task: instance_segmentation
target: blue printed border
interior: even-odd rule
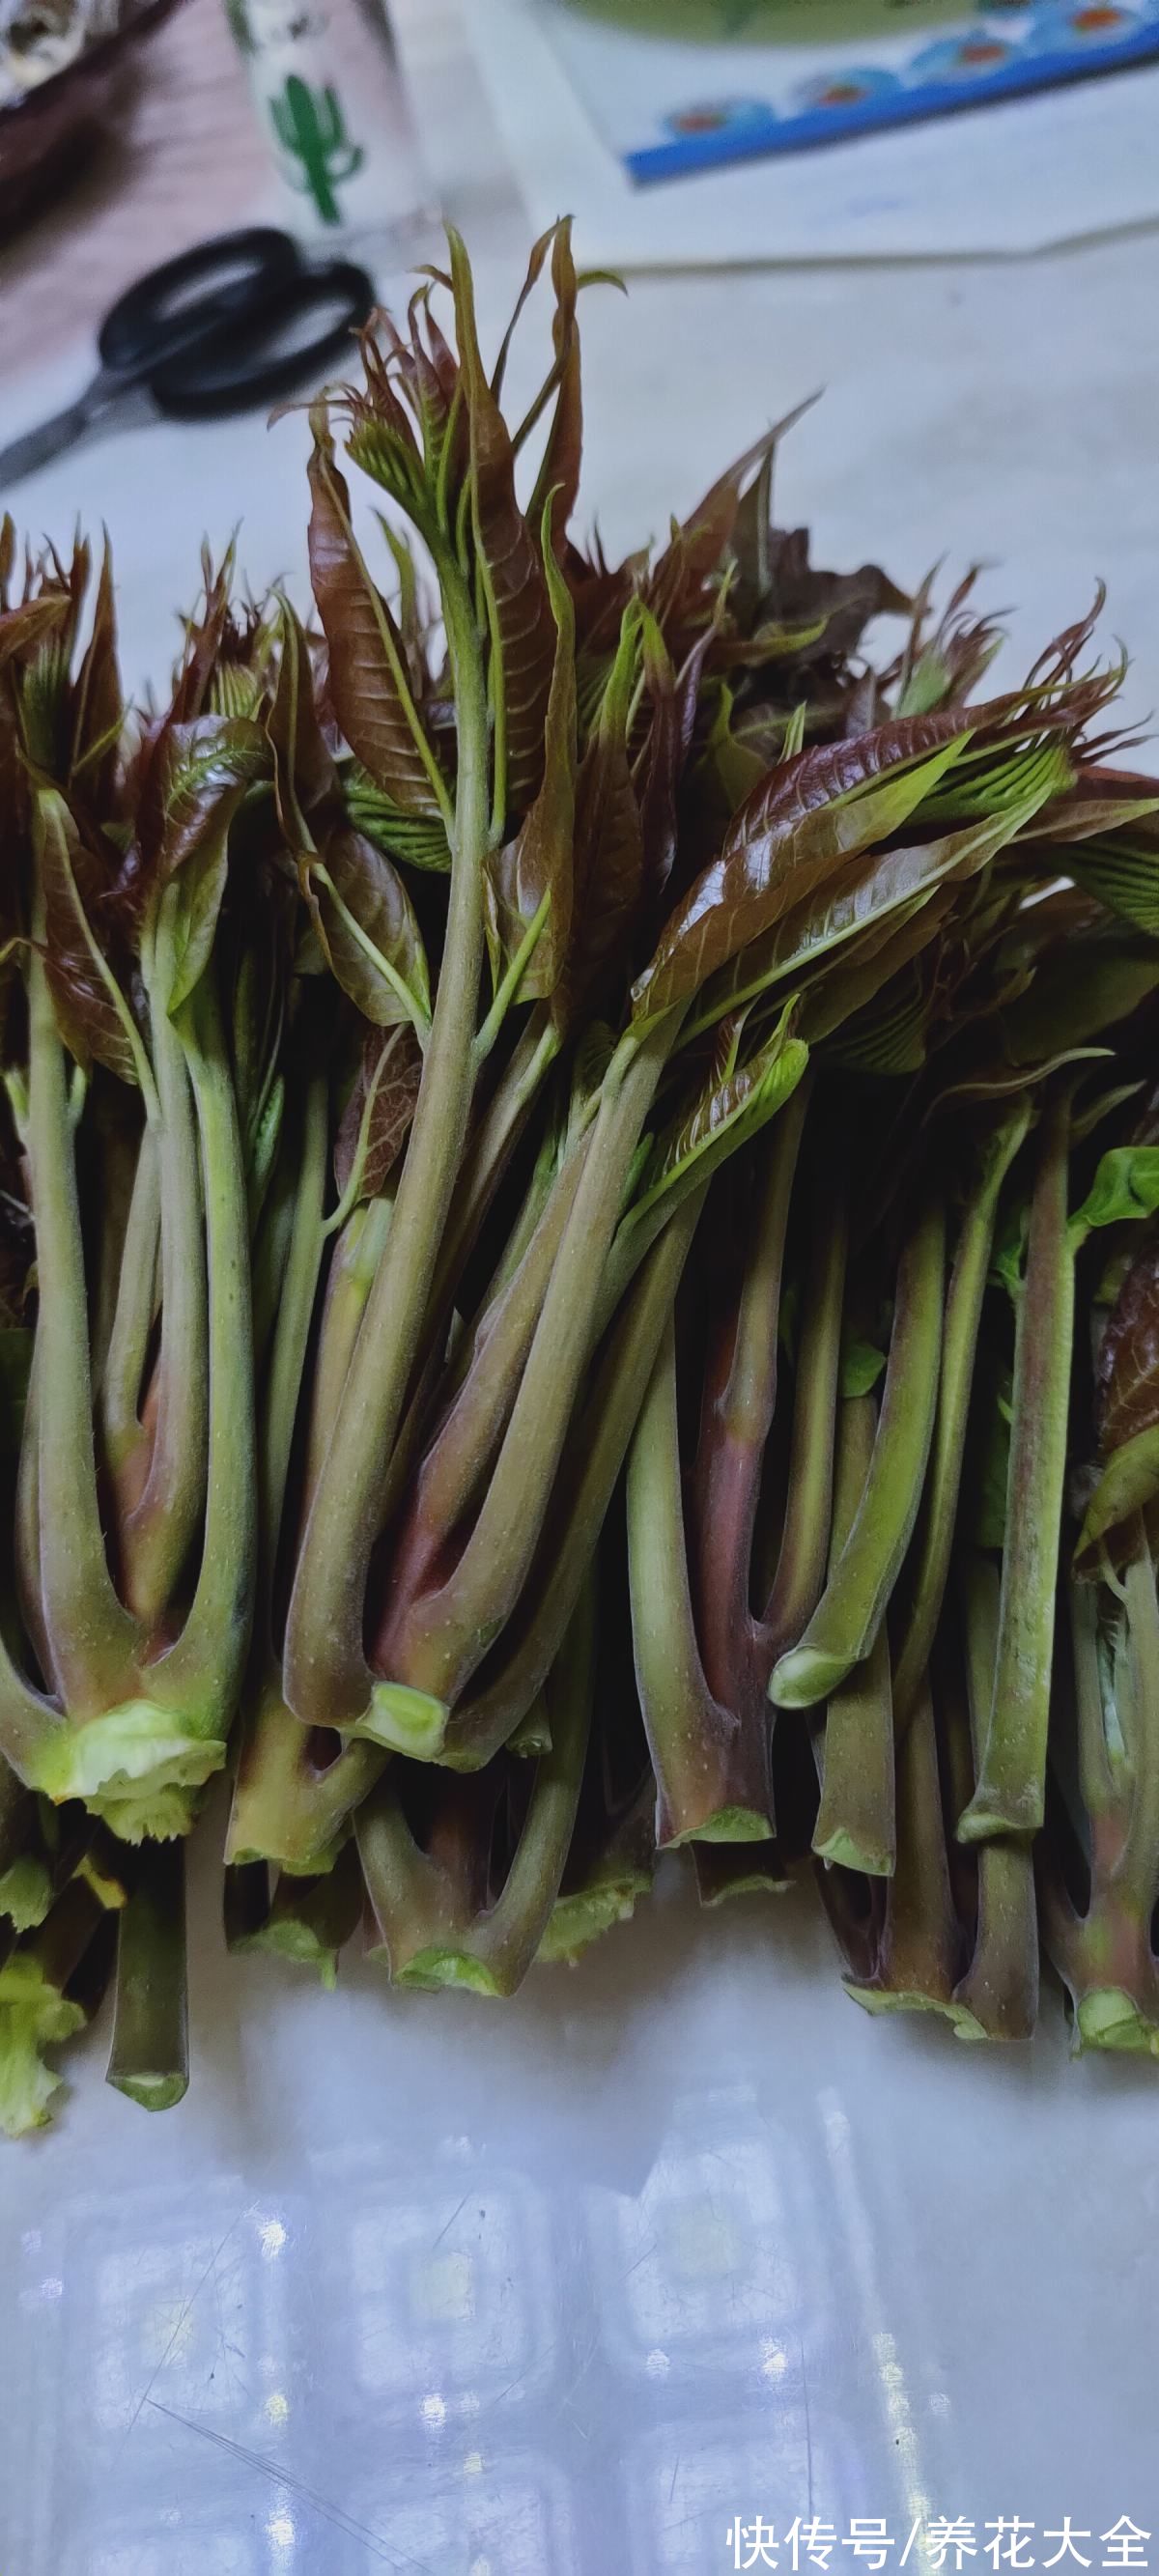
[[[755,108],[736,129],[719,128],[702,135],[685,135],[624,153],[623,164],[632,181],[641,184],[870,132],[1138,63],[1159,55],[1159,24],[1153,24],[1105,46],[1055,52],[1027,52],[977,81],[958,80],[911,87],[899,84],[853,103],[781,116]]]

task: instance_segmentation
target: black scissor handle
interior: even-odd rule
[[[102,366],[111,374],[140,379],[179,354],[201,349],[223,328],[254,314],[301,273],[298,248],[289,236],[272,227],[249,227],[202,242],[143,276],[118,299],[104,320],[97,339]]]
[[[354,263],[335,261],[315,268],[296,265],[288,278],[275,281],[257,311],[251,304],[244,315],[224,319],[219,330],[192,349],[150,370],[149,382],[157,406],[169,416],[193,420],[278,401],[348,344],[352,330],[367,320],[375,302],[371,277]],[[304,336],[299,326],[319,311],[327,314],[325,325],[312,336]]]

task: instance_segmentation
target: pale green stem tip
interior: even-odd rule
[[[774,1668],[768,1687],[768,1696],[777,1706],[790,1709],[811,1707],[829,1698],[848,1676],[854,1660],[802,1644],[782,1655]]]
[[[348,1731],[351,1738],[370,1741],[416,1760],[437,1760],[441,1754],[451,1713],[445,1702],[425,1692],[400,1684],[381,1681],[374,1683],[370,1705],[356,1725]]]
[[[220,1737],[197,1738],[175,1727],[171,1715],[144,1698],[129,1703],[79,1727],[54,1729],[43,1748],[32,1785],[58,1803],[79,1797],[93,1813],[104,1817],[124,1840],[172,1839],[190,1830],[196,1793],[223,1765],[227,1748]]]
[[[142,2073],[121,2077],[110,2075],[109,2080],[121,2093],[149,2111],[159,2111],[175,2106],[185,2095],[188,2085],[188,2075],[170,2072],[156,2074]]]
[[[397,1985],[428,1991],[451,1989],[472,1992],[490,1998],[499,1998],[504,1991],[484,1962],[465,1952],[434,1946],[419,1952],[391,1981]]]
[[[832,1865],[846,1868],[870,1877],[889,1878],[894,1875],[895,1853],[882,1847],[874,1847],[857,1838],[847,1827],[837,1826],[822,1843],[814,1840],[812,1848],[817,1857]]]
[[[616,1925],[631,1919],[637,1902],[650,1893],[651,1879],[643,1870],[583,1892],[558,1899],[541,1940],[536,1956],[538,1964],[574,1966],[584,1951]]]
[[[771,1840],[772,1828],[766,1814],[739,1806],[732,1806],[720,1809],[703,1823],[669,1837],[664,1848],[674,1848],[689,1843],[732,1844],[749,1844]]]
[[[1147,2018],[1136,2001],[1123,1990],[1102,1987],[1083,1997],[1078,2003],[1075,2018],[1075,2053],[1092,2049],[1159,2056],[1159,2027]]]
[[[1015,1794],[993,1793],[982,1782],[957,1824],[957,1840],[963,1844],[977,1844],[999,1839],[1032,1837],[1041,1829],[1044,1815],[1043,1794],[1037,1783],[1029,1783]]]

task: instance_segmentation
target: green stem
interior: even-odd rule
[[[699,1904],[704,1909],[714,1908],[738,1896],[787,1894],[791,1885],[776,1843],[769,1841],[752,1844],[711,1844],[699,1840],[690,1845]]]
[[[483,1318],[471,1344],[465,1346],[462,1380],[419,1469],[405,1531],[396,1550],[390,1576],[391,1624],[380,1635],[377,1660],[388,1670],[397,1620],[404,1617],[434,1559],[444,1549],[492,1464],[512,1408],[583,1167],[582,1150],[566,1162],[519,1267]]]
[[[651,1890],[655,1869],[655,1783],[642,1736],[625,1726],[622,1706],[612,1704],[606,1684],[611,1675],[613,1690],[622,1683],[621,1653],[626,1642],[599,1591],[599,1569],[593,1569],[597,1590],[597,1632],[599,1643],[593,1689],[595,1705],[577,1811],[559,1891],[537,1953],[541,1963],[573,1963],[591,1943],[617,1924],[630,1918],[639,1899]]]
[[[595,1671],[594,1586],[589,1577],[561,1648],[560,1657],[545,1686],[550,1748],[539,1755],[525,1821],[502,1889],[490,1913],[481,1953],[498,1993],[507,1997],[517,1990],[540,1947],[558,1897],[573,1836],[592,1720]]]
[[[52,1663],[44,1617],[40,1572],[39,1460],[40,1451],[37,1344],[34,1339],[17,1474],[13,1536],[15,1584],[20,1617],[44,1680],[51,1685]]]
[[[518,1271],[555,1192],[566,1155],[570,1159],[577,1137],[582,1138],[590,1121],[586,1121],[564,1139],[550,1128],[544,1139],[493,1270],[481,1295],[477,1299],[470,1334],[462,1336],[449,1365],[443,1356],[447,1339],[447,1316],[443,1319],[438,1356],[454,1387],[465,1376],[473,1345],[472,1336],[482,1328]]]
[[[156,1306],[156,1274],[161,1221],[161,1199],[157,1144],[153,1129],[147,1125],[141,1135],[122,1256],[117,1300],[100,1389],[100,1410],[105,1457],[115,1477],[128,1467],[146,1438],[139,1418],[145,1367]]]
[[[1072,1580],[1068,1585],[1075,1696],[1079,1787],[1085,1810],[1097,1827],[1114,1818],[1117,1802],[1116,1787],[1108,1758],[1099,1668],[1098,1625],[1098,1586]]]
[[[785,1520],[775,1578],[763,1619],[771,1661],[798,1643],[817,1606],[824,1586],[831,1530],[835,1432],[840,1378],[843,1312],[848,1251],[848,1213],[844,1186],[833,1187],[829,1174],[820,1166],[814,1174],[810,1253],[806,1269],[797,1364]]]
[[[1097,1635],[1097,1597],[1093,1586],[1072,1584],[1080,1787],[1089,1813],[1090,1885],[1085,1913],[1077,1913],[1056,1855],[1045,1841],[1038,1850],[1043,1937],[1049,1956],[1071,1993],[1075,2047],[1159,2056],[1159,1972],[1152,1946],[1159,1838],[1156,1710],[1159,1706],[1159,1623],[1152,1563],[1141,1517],[1131,1532],[1133,1551],[1124,1580],[1125,1633],[1115,1660],[1116,1746],[1112,1754],[1102,1707]]]
[[[292,1450],[323,1251],[323,1219],[328,1153],[328,1079],[323,1068],[307,1084],[301,1132],[294,1159],[297,1187],[262,1413],[259,1460],[258,1569],[253,1669],[247,1691],[246,1725],[229,1828],[230,1849],[260,1853],[263,1859],[308,1863],[332,1843],[333,1830],[309,1797],[313,1771],[306,1732],[284,1703],[277,1655],[274,1595]]]
[[[352,1840],[344,1845],[330,1870],[315,1879],[282,1873],[271,1899],[266,1868],[231,1868],[226,1871],[226,1944],[233,1952],[264,1951],[315,1970],[327,1991],[336,1987],[339,1955],[356,1930],[363,1910],[364,1892],[357,1850]]]
[[[830,1696],[823,1732],[822,1788],[812,1847],[819,1858],[876,1877],[891,1877],[896,1857],[893,1702],[888,1641],[883,1624],[868,1655]],[[833,1511],[832,1561],[839,1561],[866,1488],[874,1454],[876,1407],[872,1394],[845,1398],[839,1407]]]
[[[630,1448],[627,1481],[628,1558],[637,1687],[658,1787],[657,1843],[662,1847],[691,1840],[753,1843],[772,1835],[768,1718],[761,1707],[757,1726],[745,1722],[748,1714],[716,1700],[708,1687],[698,1645],[688,1577],[677,1403],[675,1329],[670,1312]]]
[[[311,1497],[318,1483],[350,1363],[389,1230],[394,1204],[388,1199],[376,1198],[355,1209],[340,1235],[329,1266],[317,1354],[314,1366],[305,1480],[306,1494]]]
[[[493,1809],[485,1798],[476,1817],[476,1802],[463,1782],[448,1790],[450,1829],[424,1852],[416,1846],[391,1782],[362,1812],[356,1825],[364,1879],[394,1983],[456,1987],[494,1996],[510,1996],[521,1984],[547,1930],[565,1869],[579,1802],[591,1716],[594,1673],[594,1620],[590,1585],[572,1620],[550,1689],[550,1748],[537,1758],[527,1809],[502,1887],[493,1899],[487,1887],[486,1851]]]
[[[285,1872],[280,1875],[263,1932],[256,1946],[315,1970],[326,1990],[334,1990],[341,1953],[358,1929],[364,1911],[365,1893],[356,1845],[352,1838],[342,1846],[330,1871],[310,1882]]]
[[[254,1859],[226,1865],[223,1875],[222,1918],[226,1948],[232,1954],[252,1947],[268,1919],[271,1900],[271,1871],[264,1860]]]
[[[70,1732],[67,1719],[56,1704],[31,1687],[18,1669],[8,1639],[14,1621],[6,1617],[0,1620],[0,1751],[17,1776],[30,1788],[39,1786],[47,1764],[50,1773]]]
[[[288,1711],[278,1672],[269,1670],[252,1686],[248,1721],[240,1748],[226,1843],[226,1860],[232,1866],[255,1860],[267,1861],[296,1875],[312,1875],[329,1870],[350,1817],[376,1786],[389,1757],[374,1743],[356,1740],[345,1743],[334,1759],[322,1764],[316,1759],[310,1732]]]
[[[162,2110],[182,2100],[188,2086],[188,2056],[184,1847],[180,1841],[142,1846],[135,1883],[119,1922],[114,2029],[106,2081],[148,2110]]]
[[[396,1195],[392,1224],[350,1364],[302,1543],[287,1625],[285,1675],[288,1702],[305,1722],[351,1729],[368,1721],[389,1725],[363,1646],[364,1597],[383,1484],[420,1342],[433,1270],[467,1136],[473,1084],[473,1041],[483,953],[483,875],[489,828],[487,699],[482,654],[465,587],[449,563],[440,567],[457,718],[458,767],[446,940],[416,1110]]]
[[[584,1369],[592,1350],[593,1289],[607,1258],[633,1153],[676,1030],[667,1025],[656,1028],[640,1047],[626,1044],[621,1067],[609,1071],[580,1177],[500,1453],[471,1536],[443,1590],[419,1604],[393,1640],[391,1680],[452,1706],[511,1614],[530,1565],[550,1499],[551,1487]]]
[[[479,1325],[459,1396],[435,1437],[420,1472],[420,1511],[441,1530],[451,1530],[471,1500],[507,1419],[533,1339],[585,1163],[585,1139],[566,1161],[516,1272]]]
[[[927,1689],[921,1694],[898,1754],[896,1782],[897,1856],[894,1875],[888,1883],[885,1913],[872,1975],[848,1980],[848,1991],[869,2009],[950,2009],[959,1974],[961,1937],[953,1905],[947,1857],[933,1706]]]
[[[137,1626],[118,1599],[108,1566],[97,1491],[85,1270],[64,1052],[58,1035],[42,953],[43,917],[34,918],[28,973],[29,1045],[29,1138],[39,1278],[38,1376],[40,1583],[50,1674],[74,1723],[98,1714],[126,1691],[137,1642]]]
[[[93,1164],[100,1196],[94,1283],[91,1296],[91,1372],[99,1407],[118,1300],[142,1138],[128,1133],[117,1115],[110,1112],[102,1123]]]
[[[872,1465],[853,1528],[802,1640],[777,1663],[768,1689],[781,1707],[808,1707],[829,1696],[874,1646],[907,1549],[920,1503],[934,1423],[941,1344],[945,1222],[943,1203],[934,1196],[927,1200],[903,1248],[898,1270],[890,1353]]]
[[[543,897],[496,989],[492,1003],[475,1041],[475,1059],[477,1067],[482,1065],[496,1043],[508,1012],[518,997],[519,989],[547,920],[552,898],[549,889]]]
[[[1031,2038],[1037,2017],[1039,1975],[1037,1910],[1033,1859],[1028,1847],[1007,1838],[978,1845],[977,1925],[971,1964],[955,1990],[955,2026],[960,2036],[1018,2040]],[[966,1673],[974,1761],[979,1759],[992,1699],[999,1628],[999,1578],[995,1564],[976,1554],[967,1563],[964,1581]]]
[[[1125,1729],[1131,1774],[1130,1819],[1119,1863],[1114,1873],[1115,1893],[1133,1909],[1149,1933],[1159,1891],[1159,1615],[1154,1566],[1140,1517],[1137,1523],[1137,1550],[1126,1570],[1125,1585],[1132,1680]]]
[[[324,1245],[323,1218],[327,1174],[329,1082],[324,1067],[314,1072],[307,1083],[295,1169],[296,1177],[292,1228],[287,1250],[268,1376],[262,1402],[258,1486],[258,1593],[264,1637],[272,1649],[273,1589],[293,1445]]]
[[[27,1789],[7,1764],[0,1760],[0,1877],[4,1874],[25,1851],[35,1824],[35,1807]]]
[[[904,1632],[895,1663],[894,1704],[897,1726],[905,1726],[930,1658],[948,1578],[966,1443],[966,1429],[981,1316],[989,1268],[998,1202],[1002,1184],[1028,1129],[1029,1109],[1022,1100],[1009,1111],[988,1143],[985,1168],[964,1212],[946,1301],[937,1418],[915,1555],[916,1561]]]
[[[549,1072],[558,1055],[561,1042],[545,1005],[539,1005],[528,1020],[469,1146],[437,1262],[431,1303],[436,1315],[444,1310]]]
[[[161,1340],[156,1382],[157,1400],[150,1461],[144,1491],[121,1531],[126,1599],[148,1636],[156,1633],[197,1536],[204,1508],[208,1409],[207,1298],[196,1119],[183,1047],[163,1002],[152,1010],[153,1061],[159,1102],[157,1141],[160,1192]],[[163,923],[158,935],[162,991],[171,988],[170,940]]]
[[[475,1983],[465,1973],[464,1940],[472,1899],[444,1858],[423,1850],[416,1841],[400,1801],[396,1777],[391,1772],[359,1808],[355,1823],[357,1849],[371,1916],[370,1953],[383,1957],[393,1983]]]
[[[727,1286],[722,1328],[712,1338],[701,1404],[699,1439],[694,1471],[697,1628],[706,1681],[712,1694],[739,1716],[755,1690],[763,1723],[768,1666],[763,1659],[761,1634],[753,1614],[753,1545],[763,1465],[777,1399],[781,1287],[789,1212],[811,1084],[806,1075],[762,1143],[765,1168],[757,1186],[740,1279]]]
[[[21,1945],[22,1954],[35,1962],[47,1986],[62,1996],[74,1980],[92,1940],[105,1921],[106,1910],[97,1894],[83,1878],[75,1877],[68,1882],[42,1924]]]
[[[284,1278],[293,1233],[296,1204],[296,1167],[292,1153],[278,1155],[255,1231],[251,1204],[251,1279],[255,1380],[260,1383],[265,1373],[280,1306]]]
[[[468,1769],[486,1762],[525,1716],[552,1667],[593,1555],[629,1445],[704,1202],[705,1184],[682,1205],[649,1255],[619,1323],[592,1376],[589,1393],[577,1409],[537,1557],[514,1618],[505,1632],[499,1669],[460,1702],[449,1727],[442,1758]]]
[[[1058,1561],[1064,1495],[1074,1310],[1074,1260],[1067,1236],[1070,1094],[1059,1093],[1045,1112],[1030,1214],[1025,1283],[1020,1292],[1016,1329],[1013,1403],[999,1638],[991,1712],[975,1795],[958,1826],[961,1840],[984,1840],[998,1834],[1033,1835],[1043,1822]]]
[[[255,1573],[257,1483],[246,1179],[232,1081],[210,968],[179,1013],[179,1031],[189,1067],[200,1131],[208,1279],[209,1376],[208,1451],[203,1550],[195,1592],[179,1639],[145,1674],[150,1697],[159,1707],[180,1715],[193,1738],[224,1741],[238,1698],[250,1636]]]

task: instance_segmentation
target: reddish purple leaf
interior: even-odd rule
[[[551,549],[558,562],[563,560],[567,528],[578,494],[581,463],[583,426],[580,343],[577,319],[578,282],[571,242],[571,219],[567,218],[555,228],[552,238],[552,279],[556,300],[552,335],[559,382],[552,419],[528,515],[532,525],[536,525],[548,500],[551,508]]]
[[[506,749],[505,809],[511,815],[526,813],[543,778],[545,722],[555,656],[556,630],[538,538],[527,524],[516,497],[512,441],[484,373],[478,346],[470,273],[461,241],[452,234],[452,261],[459,346],[469,419],[476,543],[484,560],[493,597],[501,668],[496,676],[504,710]]]
[[[216,574],[207,548],[203,550],[202,563],[205,597],[202,615],[187,623],[185,652],[169,713],[174,723],[188,723],[201,716],[207,706],[212,679],[217,668],[230,618],[230,604],[235,555],[231,544]]]
[[[309,469],[312,503],[309,536],[311,579],[329,653],[328,689],[331,706],[344,738],[370,776],[407,812],[430,815],[440,810],[429,764],[435,757],[419,748],[423,725],[406,686],[403,642],[391,613],[369,576],[350,531],[347,483],[335,464],[329,434],[316,420],[314,450]]]
[[[505,966],[514,959],[546,896],[551,900],[520,986],[520,1000],[543,998],[556,990],[564,965],[573,929],[573,848],[576,813],[576,704],[573,612],[565,582],[551,558],[548,568],[549,587],[558,624],[556,653],[546,719],[544,775],[541,787],[514,841],[503,845],[489,858],[487,879],[488,933],[496,982]],[[545,507],[544,533],[549,534]]]
[[[422,1018],[430,1017],[426,958],[416,916],[401,876],[390,860],[368,837],[349,828],[332,831],[316,856],[301,863],[301,879],[323,952],[339,985],[369,1023],[388,1028],[411,1017],[411,1000]]]
[[[413,1028],[408,1021],[383,1033],[373,1028],[366,1033],[357,1074],[339,1124],[334,1149],[335,1182],[340,1195],[344,1194],[356,1165],[369,1103],[365,1161],[361,1172],[360,1196],[365,1199],[381,1196],[409,1131],[417,1101],[423,1059]]]
[[[1159,1492],[1159,1245],[1153,1240],[1142,1249],[1130,1268],[1103,1335],[1096,1365],[1096,1419],[1099,1437],[1099,1479],[1088,1502],[1076,1553],[1076,1567],[1082,1575],[1100,1575],[1109,1555],[1113,1563],[1122,1553],[1122,1541],[1140,1511],[1150,1511]]]
[[[0,613],[0,670],[13,660],[23,660],[40,644],[63,630],[69,611],[68,599],[57,593],[50,593],[18,604]]]
[[[142,789],[138,843],[145,886],[167,882],[188,864],[206,838],[228,828],[249,786],[269,771],[270,751],[261,727],[249,720],[208,715],[187,723],[166,721],[155,741]]]
[[[603,697],[597,725],[581,760],[577,777],[574,854],[573,936],[566,970],[557,996],[559,1017],[571,1021],[581,1006],[591,1008],[608,967],[631,951],[644,897],[644,854],[640,811],[628,756],[627,727],[636,667],[637,611],[625,617],[619,653]]]
[[[1082,771],[1068,791],[1043,807],[1024,831],[1022,838],[1074,844],[1148,821],[1159,868],[1159,827],[1155,819],[1159,809],[1159,780],[1138,774],[1095,765]]]
[[[427,476],[432,482],[439,473],[450,428],[458,377],[457,365],[429,316],[428,301],[431,289],[429,283],[415,291],[408,308],[409,337],[404,339],[388,314],[378,314],[376,327],[387,341],[399,385],[403,388],[419,431]],[[424,320],[432,343],[429,348],[423,337]],[[457,475],[450,488],[457,489]]]
[[[809,561],[809,531],[800,529],[793,531],[769,531],[769,587],[760,604],[761,622],[789,629],[820,627],[815,640],[802,645],[794,657],[803,666],[820,659],[842,659],[856,651],[867,624],[879,614],[906,614],[912,603],[879,566],[868,563],[845,575],[814,568]]]
[[[1146,1244],[1132,1264],[1104,1330],[1097,1363],[1096,1392],[1100,1453],[1104,1460],[1138,1434],[1159,1427],[1159,1242]]]
[[[338,777],[317,714],[309,653],[302,630],[288,602],[282,602],[280,624],[281,656],[273,701],[265,728],[273,753],[278,819],[289,849],[295,855],[311,847],[314,837],[310,820],[336,793]]]
[[[677,793],[694,721],[695,686],[689,715],[687,688],[682,704],[669,654],[657,627],[650,620],[644,630],[644,665],[651,711],[645,742],[634,769],[639,808],[645,894],[648,903],[656,902],[668,883],[675,862],[678,834]]]
[[[496,403],[500,402],[509,354],[515,332],[528,300],[542,274],[549,253],[552,249],[558,227],[553,225],[543,232],[532,245],[523,282],[501,342],[497,360],[490,379],[490,390]]]
[[[45,911],[44,960],[58,1025],[64,1042],[82,1067],[100,1062],[125,1082],[136,1083],[138,1073],[125,1023],[130,1007],[122,992],[120,1008],[109,981],[120,982],[106,954],[109,929],[109,876],[99,849],[86,844],[61,793],[42,789],[36,799],[36,858]]]
[[[73,695],[70,777],[78,782],[88,808],[102,815],[111,796],[117,764],[123,705],[116,649],[116,626],[110,545],[106,536],[89,640],[79,669]]]
[[[838,880],[847,863],[900,828],[964,739],[960,715],[898,720],[854,740],[808,749],[776,770],[746,800],[732,819],[720,851],[669,920],[651,963],[633,989],[634,1017],[646,1020],[696,992],[702,983],[813,892]]]

